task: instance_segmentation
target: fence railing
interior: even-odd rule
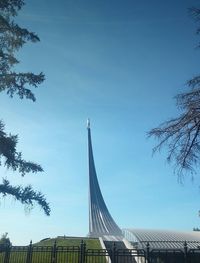
[[[58,246],[56,243],[52,246],[36,246],[31,244],[27,246],[0,247],[0,263],[107,263],[109,258],[111,263],[180,263],[200,263],[200,249],[188,249],[186,242],[182,249],[151,249],[151,248],[148,242],[145,249],[116,249],[115,244],[112,249],[88,249],[85,243],[81,242],[80,246]]]

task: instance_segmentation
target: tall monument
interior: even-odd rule
[[[114,237],[118,238],[122,237],[122,231],[117,225],[110,214],[106,205],[103,198],[99,185],[96,172],[93,155],[91,136],[90,122],[89,119],[87,124],[88,136],[88,144],[89,166],[89,236],[92,237],[101,237],[105,239],[112,239],[112,237]]]

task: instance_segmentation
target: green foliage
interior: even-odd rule
[[[200,231],[200,228],[196,227],[196,229],[194,226],[193,231]]]
[[[30,86],[36,87],[44,81],[44,73],[35,74],[28,72],[26,73],[16,72],[12,70],[15,65],[19,63],[18,59],[14,56],[15,52],[19,50],[27,42],[39,42],[39,37],[35,33],[31,32],[26,29],[21,27],[13,21],[13,17],[17,15],[17,11],[24,5],[24,2],[20,0],[1,0],[0,7],[1,14],[0,15],[0,78],[0,91],[6,91],[9,96],[12,97],[16,94],[22,99],[25,98],[35,101],[36,99],[32,91],[25,86],[31,87]]]
[[[30,162],[28,162],[22,159],[22,154],[21,152],[17,152],[16,147],[18,141],[18,137],[16,135],[6,134],[5,130],[3,129],[5,128],[3,123],[0,119],[0,166],[2,163],[2,156],[4,160],[4,165],[8,168],[9,168],[15,171],[18,170],[21,174],[23,177],[26,173],[30,172],[34,172],[34,173],[43,171],[42,167],[40,165]]]
[[[0,192],[3,196],[7,196],[8,195],[12,196],[17,200],[26,205],[29,207],[33,207],[35,201],[36,202],[43,208],[43,209],[46,215],[50,215],[50,210],[49,205],[48,205],[44,196],[41,192],[38,192],[34,191],[31,185],[25,186],[27,187],[17,186],[12,186],[7,179],[3,179],[3,184],[0,184]]]
[[[17,11],[20,10],[23,5],[24,5],[24,1],[22,0],[1,0],[0,3],[0,8],[2,11],[3,12],[9,13],[13,16],[16,16],[17,15]]]
[[[37,88],[44,80],[44,73],[35,74],[31,72],[16,72],[15,67],[19,62],[19,61],[14,54],[28,42],[38,42],[39,38],[35,33],[31,32],[25,28],[20,27],[14,20],[15,16],[17,16],[18,12],[24,5],[24,0],[0,0],[0,92],[5,92],[12,98],[15,94],[21,99],[25,98],[34,101],[36,100],[34,93],[31,89],[32,87]],[[23,176],[27,173],[33,173],[42,172],[43,170],[41,166],[33,162],[24,160],[22,157],[22,153],[17,151],[16,147],[18,142],[18,136],[5,133],[4,122],[0,119],[0,165],[4,165],[8,169],[19,172]],[[50,208],[42,193],[34,191],[30,185],[25,187],[19,186],[12,186],[7,179],[3,179],[3,181],[0,185],[0,195],[4,197],[9,195],[24,204],[30,208],[34,205],[35,202],[42,207],[46,215],[50,215]]]
[[[7,232],[3,234],[0,239],[0,245],[1,249],[3,247],[8,247],[12,246],[12,244],[8,236],[8,233]]]

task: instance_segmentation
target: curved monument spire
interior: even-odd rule
[[[111,216],[105,203],[100,189],[98,181],[94,162],[92,146],[91,133],[90,125],[90,121],[89,118],[87,122],[88,138],[88,143],[89,165],[89,236],[94,237],[101,237],[110,236],[121,237],[122,235],[121,229],[119,228]]]

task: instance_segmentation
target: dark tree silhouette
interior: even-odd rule
[[[8,247],[11,247],[12,245],[12,244],[8,236],[8,233],[7,232],[3,234],[2,235],[0,239],[0,249]]]
[[[148,132],[148,135],[156,137],[159,141],[158,145],[154,147],[153,152],[161,149],[165,144],[168,148],[168,154],[167,159],[170,163],[172,161],[175,165],[175,171],[178,175],[181,180],[185,172],[195,172],[197,166],[200,162],[200,75],[198,75],[187,81],[187,85],[189,89],[187,92],[179,94],[175,97],[177,105],[181,112],[180,116],[165,122],[158,127],[153,129]],[[199,25],[200,23],[200,8],[191,8],[189,11],[192,16]],[[197,29],[197,34],[200,34],[200,26]]]
[[[38,42],[39,38],[35,33],[31,32],[15,23],[14,19],[24,4],[24,0],[1,0],[0,3],[0,92],[5,92],[12,98],[15,94],[21,99],[25,98],[34,101],[36,100],[35,96],[31,89],[31,86],[35,88],[44,81],[44,73],[35,74],[31,72],[17,72],[13,70],[15,65],[19,63],[19,60],[15,57],[15,53],[27,42]],[[31,172],[35,173],[44,171],[41,166],[33,162],[25,161],[22,157],[22,153],[17,151],[16,148],[18,140],[18,136],[5,133],[4,121],[0,120],[0,165],[4,165],[5,167],[14,171],[18,171],[23,176],[27,173]],[[50,214],[50,208],[44,196],[39,192],[34,191],[30,185],[25,187],[19,186],[12,186],[9,181],[3,178],[2,184],[0,184],[0,195],[4,197],[8,195],[13,196],[14,198],[27,206],[32,207],[35,202],[43,209],[47,216]]]

